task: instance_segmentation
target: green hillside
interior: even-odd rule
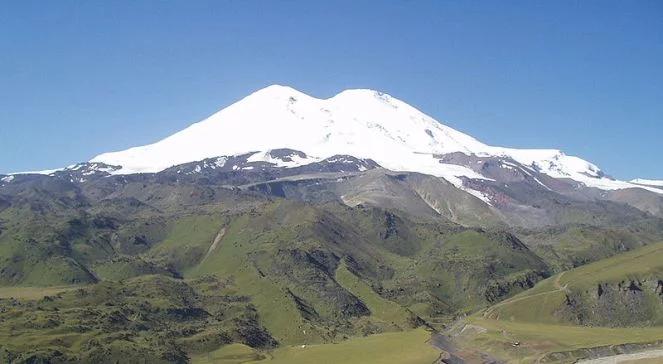
[[[663,303],[661,296],[660,280],[663,275],[663,243],[657,243],[561,273],[540,282],[533,288],[501,302],[468,318],[467,324],[454,328],[458,340],[466,345],[515,361],[532,362],[543,359],[547,362],[568,362],[590,355],[595,348],[607,347],[602,351],[618,350],[619,346],[627,344],[634,346],[663,342]]]
[[[151,362],[187,362],[194,358],[238,356],[252,360],[269,357],[290,359],[303,344],[324,356],[331,349],[388,337],[392,342],[416,332],[419,341],[423,329],[445,330],[460,318],[491,306],[485,316],[473,316],[469,320],[487,320],[491,324],[603,326],[656,328],[662,316],[656,301],[656,281],[642,272],[621,282],[621,276],[602,280],[601,295],[611,300],[596,300],[598,283],[567,280],[573,272],[553,275],[569,267],[586,264],[660,240],[663,229],[661,220],[627,206],[577,201],[568,210],[566,202],[554,203],[554,215],[573,217],[584,211],[582,221],[594,223],[524,228],[507,225],[495,209],[433,177],[377,171],[358,175],[300,176],[287,181],[276,178],[289,170],[228,171],[205,174],[179,174],[176,169],[164,173],[98,177],[78,183],[73,176],[58,177],[31,175],[19,176],[0,189],[0,361],[27,362],[115,361],[122,357]],[[536,298],[536,305],[524,304]]]

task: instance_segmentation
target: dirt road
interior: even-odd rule
[[[577,364],[612,364],[625,363],[636,364],[640,362],[640,361],[650,363],[659,362],[663,362],[663,349],[657,349],[655,350],[650,350],[642,352],[629,354],[623,354],[600,358],[579,361]]]

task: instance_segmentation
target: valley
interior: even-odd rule
[[[377,334],[369,336],[349,339],[338,343],[288,346],[265,353],[258,353],[247,347],[226,347],[201,357],[194,357],[191,363],[225,363],[229,364],[246,363],[264,364],[269,363],[279,364],[286,363],[300,364],[311,363],[326,363],[353,362],[371,364],[403,363],[407,364],[430,363],[437,361],[440,357],[441,353],[430,345],[430,333],[422,328],[404,332]]]
[[[104,154],[92,160],[56,170],[0,176],[0,361],[16,363],[120,362],[181,363],[300,363],[315,362],[402,363],[463,362],[566,363],[629,352],[656,350],[663,342],[663,264],[663,191],[651,182],[626,182],[613,179],[592,164],[556,150],[521,150],[489,146],[443,125],[393,97],[368,90],[353,90],[322,101],[284,87],[274,86],[258,92],[164,141],[124,152]],[[282,127],[303,128],[311,140],[295,140],[267,124],[267,117],[283,119]]]

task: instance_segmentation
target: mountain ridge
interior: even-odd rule
[[[315,98],[288,86],[273,85],[257,91],[207,118],[155,143],[118,152],[106,153],[97,156],[90,161],[122,166],[119,173],[156,172],[175,165],[211,157],[239,154],[254,151],[266,152],[272,149],[289,148],[301,151],[314,157],[299,164],[309,163],[339,154],[346,154],[361,158],[369,158],[392,170],[419,172],[445,178],[458,187],[464,188],[458,177],[480,179],[484,177],[460,165],[444,165],[436,156],[457,152],[469,155],[510,157],[527,166],[557,178],[570,178],[591,187],[609,190],[638,187],[660,193],[659,189],[609,178],[596,165],[574,156],[569,156],[557,149],[518,149],[489,146],[468,135],[448,127],[406,103],[388,94],[368,89],[348,89],[326,99]],[[176,148],[178,155],[171,154]]]
[[[467,180],[492,181],[471,165],[456,162],[448,163],[442,157],[455,153],[480,157],[497,157],[503,159],[502,168],[513,168],[509,160],[518,162],[526,173],[540,172],[554,178],[576,181],[586,186],[606,190],[616,190],[638,188],[663,195],[660,187],[637,179],[629,182],[611,178],[595,165],[578,157],[567,155],[559,149],[521,149],[490,146],[468,135],[447,126],[406,103],[388,94],[368,89],[348,89],[326,99],[315,98],[288,86],[272,85],[257,91],[224,108],[207,118],[155,143],[97,155],[89,161],[118,167],[111,174],[155,173],[177,165],[217,157],[236,156],[253,152],[252,160],[270,162],[287,167],[299,166],[323,160],[339,154],[373,160],[383,167],[396,171],[418,172],[444,178],[455,186],[489,203],[489,198],[479,191],[468,186]],[[306,158],[293,157],[288,163],[269,157],[270,150],[290,149],[305,153]],[[63,169],[57,169],[33,173],[51,174]]]

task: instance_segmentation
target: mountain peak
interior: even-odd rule
[[[383,92],[370,89],[345,89],[328,100],[351,100],[357,102],[367,102],[378,101],[396,108],[402,105],[406,105],[405,103],[395,98],[388,94]]]
[[[254,95],[264,94],[271,95],[295,94],[303,94],[302,92],[293,88],[289,86],[277,84],[273,84],[258,90],[251,94]]]
[[[386,102],[391,102],[392,100],[403,101],[398,100],[386,93],[376,90],[364,88],[348,89],[344,90],[329,98],[325,99],[312,96],[287,85],[274,84],[258,90],[250,94],[247,98],[255,96],[263,96],[275,98],[287,99],[290,97],[303,97],[322,101],[334,99],[374,99]]]
[[[551,177],[572,179],[593,187],[608,189],[648,187],[609,179],[595,165],[576,157],[566,155],[558,150],[501,148],[487,145],[470,136],[446,126],[404,102],[385,93],[368,89],[348,89],[328,99],[315,98],[288,86],[272,85],[255,92],[204,120],[154,144],[97,156],[91,161],[122,166],[121,173],[157,172],[176,165],[214,157],[229,156],[287,148],[305,153],[311,162],[337,155],[348,155],[356,158],[371,159],[390,170],[419,172],[444,178],[460,188],[464,188],[463,179],[486,179],[467,166],[444,164],[440,156],[458,152],[469,155],[507,157]]]
[[[298,90],[288,86],[274,84],[258,90],[252,93],[243,99],[255,99],[253,98],[262,99],[285,100],[292,98],[296,99],[303,98],[314,98]]]

